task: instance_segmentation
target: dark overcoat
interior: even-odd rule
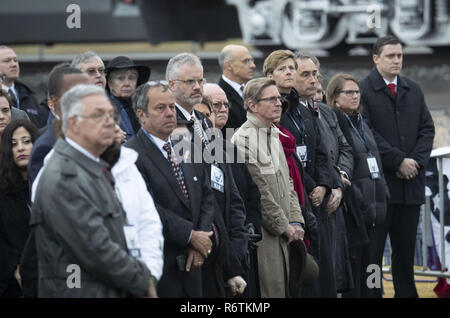
[[[377,143],[383,166],[385,176],[391,195],[389,204],[423,204],[425,197],[425,170],[431,153],[435,131],[433,121],[425,102],[424,96],[418,84],[403,76],[398,76],[397,92],[395,98],[376,68],[374,68],[369,75],[360,82],[360,88],[362,92],[363,112],[373,133]],[[397,178],[396,174],[404,158],[411,158],[417,161],[420,166],[419,174],[415,178],[408,180]]]

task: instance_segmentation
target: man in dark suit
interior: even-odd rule
[[[228,100],[231,104],[228,120],[224,128],[230,128],[237,129],[247,120],[246,113],[244,109],[242,96],[245,83],[253,78],[255,66],[254,60],[246,47],[239,45],[228,45],[223,48],[218,60],[223,73],[223,75],[217,84],[225,91]]]
[[[313,287],[305,287],[302,292],[302,297],[336,297],[336,280],[332,256],[331,226],[328,214],[325,210],[329,195],[333,186],[333,180],[327,154],[327,148],[321,137],[318,114],[313,108],[312,98],[315,94],[318,69],[309,56],[296,55],[297,70],[294,75],[294,89],[290,90],[289,94],[283,94],[286,100],[283,106],[287,108],[280,120],[280,125],[289,130],[296,140],[298,158],[302,161],[298,163],[301,172],[303,170],[302,178],[305,192],[305,209],[311,209],[312,213],[306,224],[306,233],[311,242],[310,252],[318,262],[319,268],[319,278]]]
[[[177,161],[169,137],[176,126],[175,98],[164,83],[145,83],[136,90],[134,107],[142,127],[133,138],[124,145],[139,152],[139,157],[136,164],[146,181],[148,189],[152,194],[163,225],[163,233],[165,238],[163,275],[157,285],[157,289],[159,297],[202,297],[202,276],[201,267],[211,252],[213,245],[211,240],[213,235],[212,226],[214,214],[214,199],[205,168],[202,164],[188,163]]]
[[[207,171],[208,180],[211,180],[211,187],[218,205],[215,206],[216,212],[223,220],[225,227],[225,232],[218,230],[220,237],[229,237],[231,242],[229,256],[225,253],[225,263],[230,256],[235,259],[230,265],[237,265],[246,253],[248,237],[244,227],[245,214],[242,200],[234,182],[230,168],[219,159],[214,159],[215,154],[214,150],[204,149],[209,145],[210,139],[209,133],[212,128],[212,123],[206,116],[194,109],[194,105],[200,103],[203,95],[203,67],[197,56],[187,53],[182,53],[169,60],[166,71],[166,76],[170,89],[174,96],[178,120],[186,120],[192,122],[189,128],[196,149],[202,150],[202,156],[193,156],[199,158]],[[218,258],[213,262],[209,260],[203,270],[204,278],[207,271],[211,276],[222,277],[222,266],[217,266],[222,260]],[[220,288],[209,289],[212,283],[205,283],[204,288],[205,296],[223,297],[224,295]],[[239,265],[233,272],[232,277],[226,277],[225,280],[231,279],[243,272]],[[212,181],[215,176],[222,176],[220,185]],[[203,157],[203,154],[210,154],[212,158]],[[231,267],[225,264],[225,271]],[[223,244],[219,249],[223,248],[227,244]]]
[[[420,211],[420,205],[424,203],[425,172],[433,144],[434,132],[434,124],[425,102],[424,96],[418,84],[400,74],[402,68],[403,54],[401,42],[392,36],[386,36],[378,39],[373,48],[372,55],[375,66],[369,75],[360,82],[364,114],[367,118],[377,143],[382,160],[383,168],[391,196],[388,206],[386,222],[392,248],[392,269],[395,293],[395,297],[418,297],[414,281],[413,264],[417,228]]]
[[[79,70],[62,64],[62,66],[53,70],[49,75],[48,88],[49,98],[47,102],[48,106],[52,113],[52,119],[33,146],[31,156],[28,167],[28,179],[30,186],[31,186],[43,164],[43,160],[53,147],[54,143],[56,142],[55,129],[61,118],[61,111],[60,100],[63,94],[71,88],[79,84],[89,84],[88,77]]]
[[[231,185],[226,187],[227,201],[225,208],[224,219],[227,220],[230,238],[236,250],[240,256],[240,260],[246,273],[244,277],[248,284],[243,297],[260,297],[256,250],[257,247],[255,243],[261,239],[261,222],[260,193],[249,172],[244,160],[239,161],[237,148],[234,144],[224,139],[220,132],[225,125],[227,121],[229,113],[229,103],[226,95],[222,88],[216,84],[208,83],[204,85],[204,95],[209,97],[212,101],[213,111],[212,121],[217,134],[215,141],[222,143],[225,153],[225,160],[224,169],[227,173],[226,180],[227,183],[236,183],[240,196],[244,202],[245,225],[248,233],[253,234],[251,240],[244,236],[238,222],[241,208],[238,196],[233,194],[229,189],[233,188]],[[218,201],[220,204],[220,193],[216,191],[219,195]],[[235,202],[231,207],[230,204],[233,200]],[[235,223],[234,227],[229,225]],[[249,241],[247,249],[247,240]]]
[[[20,68],[17,55],[12,49],[6,46],[0,46],[0,74],[5,74],[5,79],[1,87],[10,95],[13,101],[13,106],[26,112],[31,121],[39,128],[45,126],[49,112],[49,110],[45,105],[39,104],[33,91],[26,85],[18,80],[20,73]]]

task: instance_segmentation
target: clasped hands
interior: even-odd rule
[[[284,233],[288,240],[288,244],[296,240],[303,240],[305,232],[302,226],[298,224],[288,224],[288,226],[285,232]]]
[[[402,179],[410,180],[417,176],[419,172],[420,166],[414,159],[409,158],[405,158],[402,162],[400,166],[398,171],[396,173],[397,178]]]
[[[199,268],[203,265],[204,261],[209,255],[211,253],[212,245],[211,236],[213,235],[213,231],[208,232],[202,231],[197,231],[193,230],[192,233],[187,250],[186,270],[188,273],[192,267],[192,269]]]
[[[317,186],[310,192],[309,196],[308,196],[310,200],[312,205],[315,207],[319,207],[322,203],[324,197],[326,193],[326,187],[322,186]]]

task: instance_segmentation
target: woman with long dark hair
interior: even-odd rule
[[[27,167],[33,144],[39,135],[38,129],[28,120],[21,119],[12,122],[5,128],[1,137],[0,150],[0,297],[21,297],[20,278],[18,266],[23,248],[30,231],[29,225],[30,213],[30,202],[29,189],[27,179]]]

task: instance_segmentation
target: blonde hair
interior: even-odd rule
[[[295,56],[293,52],[289,50],[277,50],[273,52],[265,59],[263,66],[263,72],[266,77],[268,74],[272,74],[278,65],[279,65],[284,61],[288,59],[292,59],[293,60],[295,65],[295,69],[297,69],[298,65],[296,61]]]

